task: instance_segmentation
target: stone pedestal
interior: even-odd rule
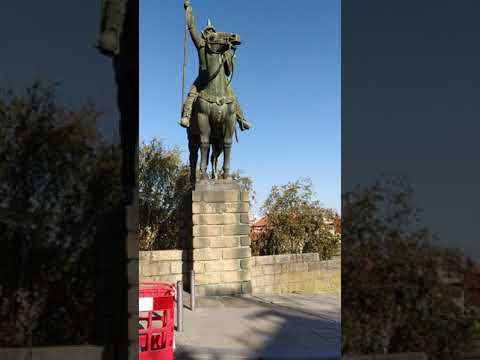
[[[192,218],[192,258],[197,296],[214,296],[235,295],[251,293],[250,261],[251,255],[249,232],[249,196],[248,191],[244,191],[238,183],[231,181],[198,182],[195,189],[192,193],[192,206],[191,210]]]

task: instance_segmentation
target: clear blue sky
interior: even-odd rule
[[[254,125],[250,131],[238,132],[239,142],[234,144],[232,152],[232,169],[238,169],[253,179],[259,207],[274,185],[287,183],[301,177],[311,177],[318,198],[324,205],[340,211],[341,174],[340,107],[340,0],[287,0],[237,1],[191,0],[198,31],[202,29],[209,16],[217,31],[238,32],[243,44],[237,49],[237,62],[232,84],[246,117]],[[183,56],[184,12],[182,0],[141,0],[140,5],[140,140],[147,141],[153,137],[159,137],[169,146],[178,145],[182,150],[184,160],[188,159],[186,131],[177,124],[180,112]],[[188,61],[185,86],[186,92],[198,73],[197,55],[193,45],[188,37]]]

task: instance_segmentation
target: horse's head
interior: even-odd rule
[[[215,53],[223,53],[231,49],[235,49],[237,45],[241,45],[240,36],[237,34],[225,32],[216,32],[216,31],[211,23],[210,19],[208,19],[207,25],[202,31],[202,37],[206,40],[209,50]]]
[[[231,49],[236,49],[237,46],[241,44],[240,38],[238,34],[223,32],[210,32],[206,38],[208,46],[211,51],[215,53],[223,53]]]

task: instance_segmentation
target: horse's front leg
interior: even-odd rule
[[[208,160],[210,141],[210,126],[208,116],[205,112],[198,112],[198,122],[200,133],[200,152],[201,156],[200,161],[200,165],[201,179],[208,179],[207,169],[208,167]]]
[[[227,113],[225,121],[224,131],[223,148],[224,153],[223,174],[223,179],[231,179],[230,168],[230,163],[232,143],[234,132],[235,131],[236,117],[233,106],[232,104],[229,104]]]

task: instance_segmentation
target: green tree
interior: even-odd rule
[[[383,178],[371,187],[359,186],[343,196],[342,263],[342,352],[354,354],[409,352],[419,351],[426,352],[431,359],[462,359],[465,351],[479,330],[479,310],[468,305],[464,309],[455,301],[459,294],[457,290],[445,282],[445,275],[462,278],[465,267],[463,257],[460,253],[433,245],[433,237],[429,231],[419,226],[419,211],[412,206],[413,189],[406,178]]]
[[[189,167],[181,161],[181,153],[178,147],[170,149],[166,148],[159,139],[154,138],[148,143],[143,143],[140,148],[139,157],[139,200],[140,234],[140,250],[152,250],[180,248],[179,224],[177,220],[179,206],[183,196],[190,188]]]
[[[266,228],[252,244],[252,250],[255,255],[267,255],[291,253],[318,252],[323,260],[331,258],[339,245],[339,235],[331,232],[331,227],[327,224],[327,220],[333,220],[336,215],[334,210],[323,208],[320,203],[315,197],[311,180],[307,179],[300,179],[285,185],[273,186],[261,209],[267,220]]]
[[[7,216],[0,223],[2,238],[0,285],[0,346],[23,346],[31,339],[33,345],[64,344],[77,344],[86,342],[91,338],[94,324],[92,309],[95,300],[94,291],[95,255],[94,246],[97,239],[97,228],[102,218],[119,208],[120,200],[120,153],[117,147],[105,143],[97,132],[96,125],[100,115],[93,104],[86,104],[74,109],[60,105],[56,93],[56,87],[37,82],[24,93],[17,94],[9,90],[0,93],[0,207]]]

